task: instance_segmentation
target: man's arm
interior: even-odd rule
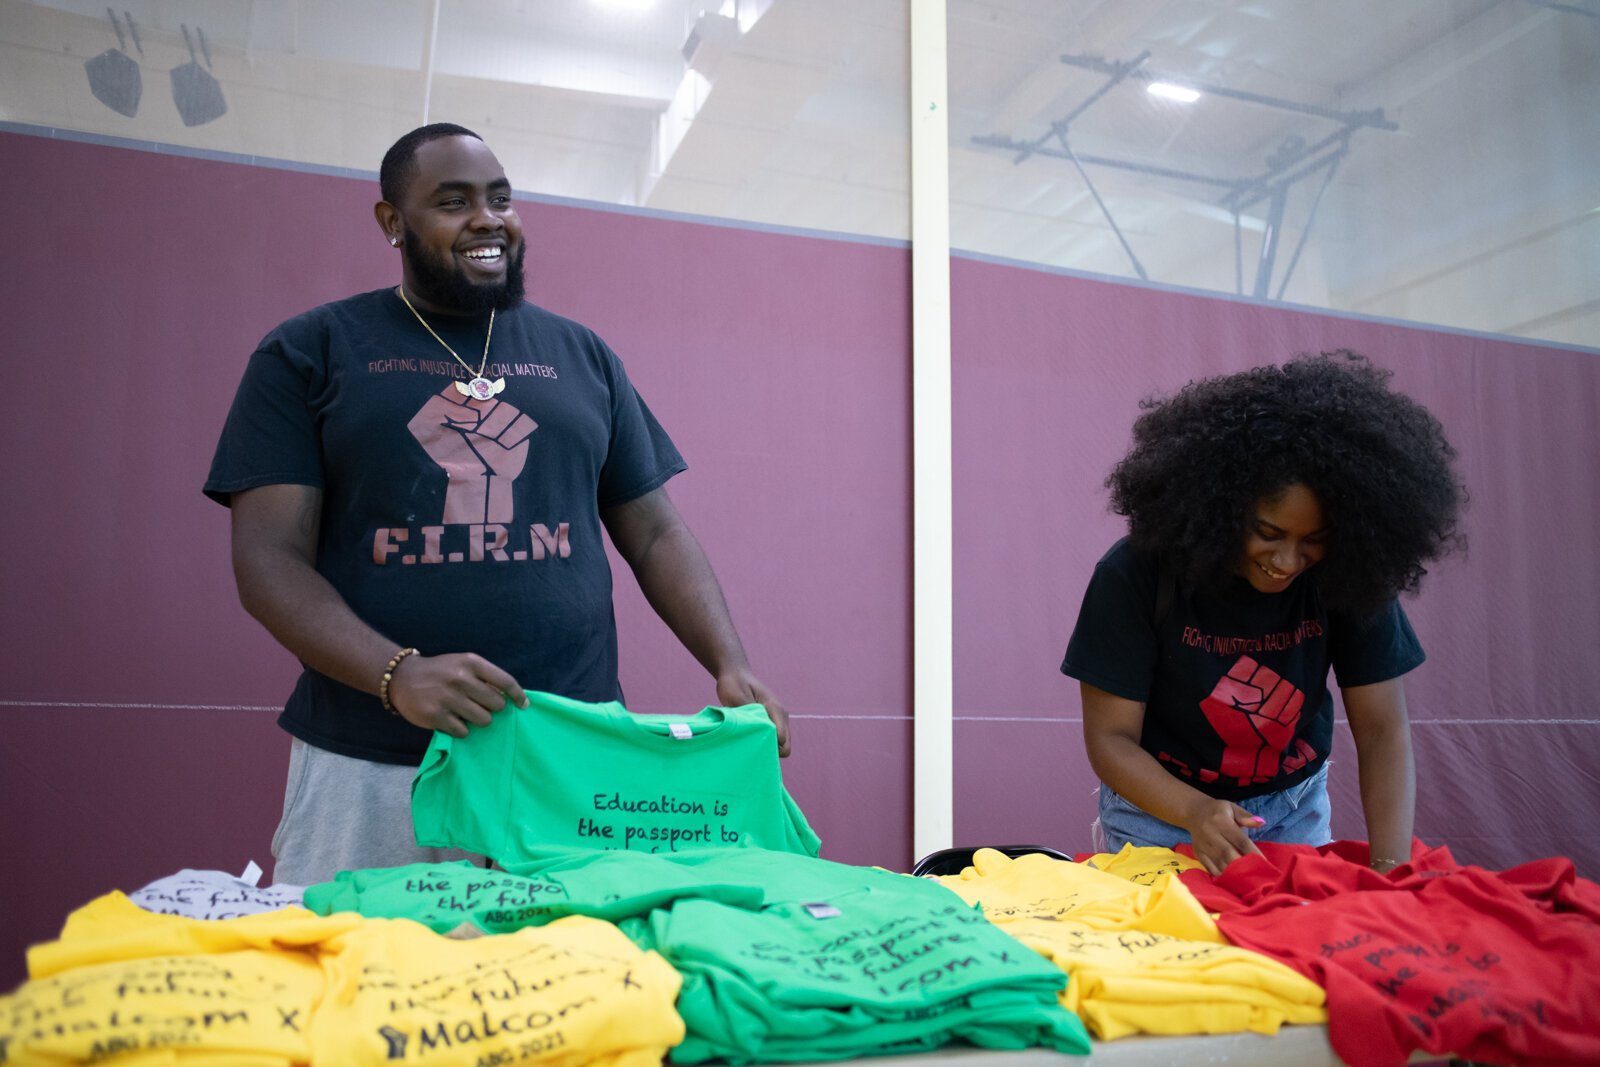
[[[1410,858],[1414,827],[1415,781],[1410,733],[1401,678],[1341,690],[1357,753],[1360,793],[1367,827],[1369,851],[1374,869],[1385,871]]]
[[[762,703],[777,730],[780,757],[789,755],[788,714],[775,696],[751,673],[744,649],[732,621],[724,597],[707,557],[662,487],[628,502],[605,509],[601,516],[618,551],[631,568],[649,603],[691,654],[715,679],[718,700],[726,707]]]
[[[314,566],[322,500],[320,489],[297,485],[267,485],[231,495],[233,565],[241,603],[285,648],[314,670],[358,690],[377,695],[385,666],[399,646],[363,622]],[[485,725],[509,696],[520,706],[527,706],[525,692],[509,674],[478,656],[468,653],[431,656],[419,654],[405,658],[394,672],[389,691],[391,702],[404,718],[416,725],[464,738],[468,724]]]

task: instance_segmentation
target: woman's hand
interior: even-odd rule
[[[1260,853],[1243,828],[1261,826],[1264,821],[1235,803],[1202,795],[1192,806],[1183,824],[1189,831],[1195,857],[1213,877],[1219,875],[1228,864],[1246,854]]]

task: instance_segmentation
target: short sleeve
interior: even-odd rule
[[[265,485],[291,484],[323,487],[324,477],[311,400],[319,372],[310,359],[281,341],[270,338],[252,354],[224,424],[203,491],[210,498],[228,507],[233,493]]]
[[[631,383],[620,361],[608,348],[604,348],[612,390],[611,430],[607,456],[600,473],[596,498],[600,510],[636,499],[658,488],[686,468],[686,464],[670,438]]]
[[[1158,659],[1157,635],[1154,624],[1155,570],[1153,563],[1148,566],[1126,545],[1122,540],[1097,564],[1083,598],[1078,618],[1061,667],[1063,673],[1114,695],[1142,703],[1148,700]]]
[[[1425,661],[1425,654],[1399,602],[1395,598],[1372,619],[1358,620],[1335,614],[1330,620],[1330,661],[1340,687],[1345,688],[1374,684],[1404,675]]]

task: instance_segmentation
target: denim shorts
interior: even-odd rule
[[[1265,821],[1260,827],[1244,827],[1251,840],[1319,846],[1331,841],[1331,810],[1327,787],[1328,766],[1326,762],[1314,775],[1302,782],[1283,790],[1237,801],[1241,807]],[[1190,840],[1188,831],[1151,816],[1103,783],[1099,789],[1099,817],[1091,828],[1095,848],[1099,851],[1116,853],[1128,842],[1138,846],[1172,847]]]

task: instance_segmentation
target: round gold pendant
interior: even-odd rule
[[[490,399],[504,390],[505,386],[505,381],[503,377],[491,382],[487,379],[480,376],[465,383],[458,380],[454,382],[454,386],[461,395],[482,401]]]

